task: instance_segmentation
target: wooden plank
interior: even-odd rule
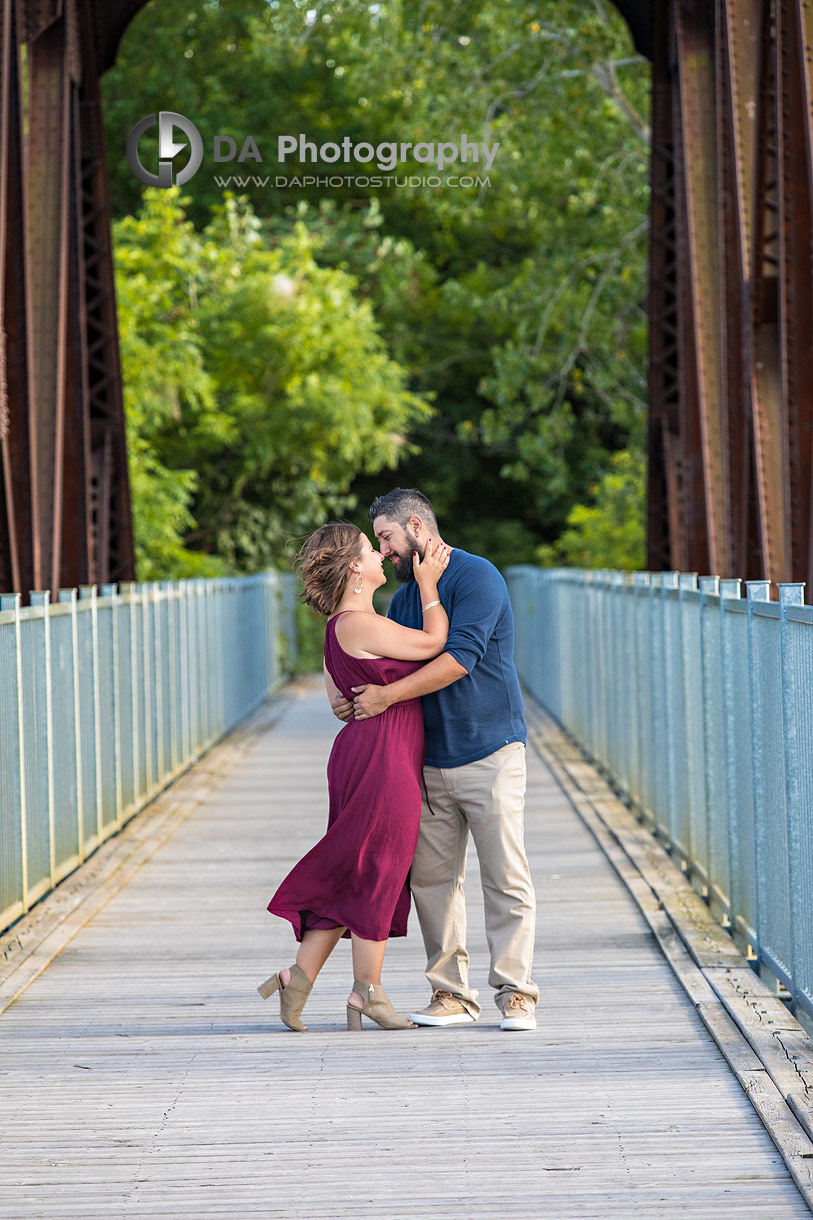
[[[672,967],[783,1156],[804,1197],[813,1210],[813,1181],[810,1169],[813,1158],[813,1044],[795,1018],[759,978],[663,848],[634,818],[602,777],[575,754],[573,742],[533,703],[529,719],[531,738],[640,907]]]
[[[282,692],[261,706],[222,742],[218,744],[111,839],[31,911],[0,937],[0,1014],[16,1000],[75,935],[106,904],[159,849],[232,768],[237,767],[256,736],[267,731],[281,713],[286,695]]]
[[[804,1199],[702,1020],[726,1028],[730,1054],[753,1090],[774,1087],[686,948],[654,893],[604,826],[600,847],[533,750],[529,750],[526,840],[538,897],[537,978],[543,992],[537,1033],[503,1034],[487,982],[488,960],[476,855],[470,852],[466,888],[472,975],[484,1010],[476,1025],[440,1030],[346,1032],[343,1008],[352,977],[348,946],[342,943],[321,974],[305,1012],[311,1033],[297,1036],[282,1028],[273,1002],[261,1002],[255,984],[294,955],[289,927],[265,913],[265,903],[286,870],[322,833],[326,815],[325,764],[336,729],[318,682],[295,686],[277,724],[260,735],[154,854],[70,941],[0,1019],[3,1184],[0,1216],[9,1220],[128,1217],[286,1217],[346,1220],[360,1216],[490,1218],[507,1206],[516,1219],[707,1220],[711,1211],[754,1220],[795,1220],[809,1215]],[[388,946],[384,980],[396,1006],[405,1011],[428,1000],[421,941],[413,920],[409,936]],[[658,934],[692,979],[692,1000],[679,985],[655,938]],[[606,842],[645,908],[639,909],[602,851]]]

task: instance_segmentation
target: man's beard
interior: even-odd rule
[[[399,555],[392,557],[391,561],[397,578],[401,583],[405,583],[410,580],[414,579],[414,570],[412,554],[412,550],[410,550],[405,558]],[[420,559],[423,559],[425,549],[416,540],[411,543],[413,550],[417,551]]]

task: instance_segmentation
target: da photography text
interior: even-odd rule
[[[344,137],[340,142],[328,141],[318,144],[301,133],[297,135],[278,135],[276,141],[276,159],[282,167],[290,157],[302,165],[366,165],[388,173],[409,161],[435,168],[438,174],[450,166],[475,166],[486,174],[493,165],[500,144],[471,140],[464,134],[454,141],[418,142],[387,140],[375,144]],[[164,188],[187,183],[199,169],[203,160],[203,139],[192,121],[179,113],[163,111],[143,117],[134,125],[128,137],[126,151],[127,161],[134,174],[145,184]],[[231,135],[214,135],[212,154],[213,162],[218,165],[236,162],[241,165],[265,163],[254,136],[247,136],[240,144]],[[156,125],[158,130],[158,163],[154,170],[144,166],[139,156],[139,144],[143,136]],[[468,176],[464,175],[448,185],[468,185]],[[292,185],[305,180],[297,176],[285,179]],[[474,177],[471,184],[479,183]]]

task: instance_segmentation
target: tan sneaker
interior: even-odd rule
[[[433,994],[431,1002],[427,1008],[419,1012],[410,1014],[409,1019],[418,1025],[431,1026],[442,1026],[474,1022],[475,1018],[451,992],[436,989]]]
[[[535,1006],[530,998],[519,993],[510,995],[502,1009],[503,1018],[499,1027],[503,1030],[534,1030],[538,1027],[535,1015]]]

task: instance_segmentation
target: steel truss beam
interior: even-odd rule
[[[813,580],[811,468],[813,453],[813,8],[803,0],[662,0],[653,6],[653,136],[650,279],[649,566],[776,580]]]
[[[94,16],[90,0],[2,0],[2,113],[0,117],[0,572],[0,590],[21,591],[133,579],[134,564],[119,357],[117,339],[109,208],[100,106]]]

